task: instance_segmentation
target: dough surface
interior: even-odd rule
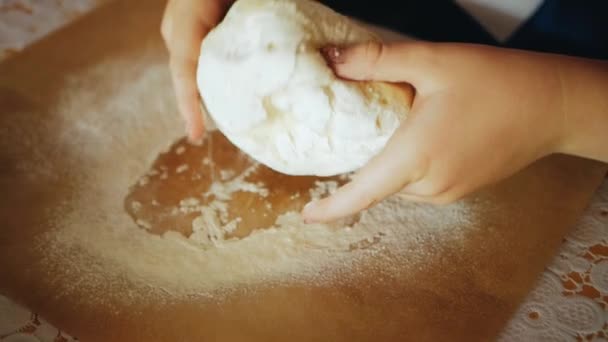
[[[280,172],[293,175],[307,175],[328,176],[352,171],[360,167],[381,150],[409,110],[409,97],[406,90],[395,86],[381,83],[345,81],[336,77],[318,50],[328,44],[345,45],[377,39],[372,33],[343,16],[316,2],[305,0],[239,0],[232,7],[225,18],[202,42],[197,79],[202,98],[208,111],[218,128],[237,146],[256,160]]]

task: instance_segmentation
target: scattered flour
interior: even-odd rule
[[[143,187],[144,186],[148,184],[149,182],[149,178],[148,176],[144,176],[140,178],[138,182],[138,185]]]
[[[181,164],[183,165],[179,165],[176,169],[176,173],[178,173],[179,174],[184,172],[188,170],[189,168],[190,167],[186,164]]]
[[[268,196],[268,189],[264,188],[262,184],[253,184],[244,180],[253,173],[259,166],[259,164],[253,164],[239,175],[228,181],[222,182],[217,181],[212,183],[208,192],[204,194],[205,197],[212,196],[219,200],[225,201],[229,201],[233,193],[237,191],[249,192],[256,193],[263,197]],[[225,177],[221,177],[223,181]]]
[[[151,169],[146,175],[151,177],[159,175],[160,173],[159,171],[155,169]]]
[[[136,222],[136,224],[144,229],[148,230],[151,229],[151,224],[148,222],[141,219],[138,219]]]
[[[234,170],[221,170],[220,172],[220,176],[221,180],[227,180],[235,176],[235,174]]]
[[[164,62],[139,60],[132,62],[119,61],[95,66],[75,78],[67,77],[54,113],[41,125],[27,124],[28,116],[10,115],[11,120],[0,119],[0,126],[8,132],[22,132],[27,128],[29,140],[15,142],[32,158],[20,161],[18,167],[38,182],[54,182],[61,185],[63,200],[46,208],[48,228],[37,240],[48,265],[57,265],[52,276],[78,280],[65,285],[65,291],[88,293],[103,291],[106,299],[148,298],[156,296],[218,296],[234,288],[264,283],[285,282],[326,283],[362,260],[377,258],[379,251],[388,250],[401,261],[384,260],[380,266],[390,272],[403,272],[408,266],[423,263],[426,256],[422,241],[430,234],[441,234],[451,241],[456,241],[460,231],[474,222],[475,212],[465,203],[442,207],[408,203],[398,198],[392,198],[361,214],[359,221],[350,228],[338,225],[304,224],[298,212],[284,212],[271,227],[254,231],[244,239],[225,239],[238,225],[240,219],[228,220],[227,211],[231,195],[236,191],[250,191],[266,197],[269,191],[261,184],[245,181],[257,165],[229,179],[217,180],[200,199],[185,199],[176,210],[194,210],[200,214],[192,223],[193,234],[188,237],[172,230],[160,236],[146,232],[149,222],[133,222],[122,206],[130,187],[146,173],[158,154],[183,134],[182,124],[175,110],[169,73]],[[310,191],[314,197],[336,190],[336,182],[320,182]],[[146,290],[128,292],[116,290],[120,279]],[[167,167],[159,166],[160,179],[168,178]],[[211,202],[201,207],[203,199]]]
[[[323,195],[333,194],[338,188],[338,183],[335,181],[326,181],[324,182],[318,181],[315,182],[315,187],[309,190],[310,194],[312,200],[316,200],[320,199]]]
[[[195,198],[188,198],[181,200],[179,205],[183,207],[188,207],[197,206],[200,204],[200,200],[199,200]]]
[[[140,202],[136,201],[132,201],[131,203],[131,207],[134,212],[138,212],[141,209],[142,205]]]

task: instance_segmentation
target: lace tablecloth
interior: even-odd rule
[[[528,296],[501,336],[500,341],[608,341],[608,178],[595,195],[589,207],[573,231],[566,237],[558,254],[542,275],[537,286]],[[43,36],[108,0],[0,0],[0,61]],[[35,313],[0,295],[0,341],[24,342],[29,341],[73,341],[76,340],[49,324]]]

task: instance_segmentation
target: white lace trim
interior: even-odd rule
[[[552,263],[543,274],[536,288],[531,292],[501,336],[500,341],[573,341],[577,340],[608,341],[608,180],[605,180],[593,199],[589,207],[574,229],[564,240],[562,247]]]

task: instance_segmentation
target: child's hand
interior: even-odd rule
[[[567,131],[570,125],[565,90],[562,71],[571,65],[590,61],[554,55],[534,53],[473,45],[411,42],[392,45],[373,43],[342,49],[333,47],[324,49],[326,57],[338,75],[344,78],[356,80],[377,80],[393,82],[408,82],[416,88],[416,94],[410,116],[394,134],[383,151],[358,172],[353,181],[328,198],[309,204],[303,211],[304,219],[309,222],[333,220],[359,211],[398,191],[411,200],[435,203],[451,202],[483,186],[507,177],[539,158],[557,152],[564,152],[572,143]],[[606,129],[608,120],[600,121]],[[606,67],[604,63],[603,68],[605,81]]]
[[[199,101],[199,95],[196,83],[196,75],[197,61],[199,56],[201,43],[206,34],[220,21],[229,6],[233,1],[227,0],[169,0],[164,15],[161,27],[161,32],[169,51],[170,57],[170,68],[173,80],[179,110],[186,122],[186,133],[191,141],[200,141],[204,132],[204,123]]]

